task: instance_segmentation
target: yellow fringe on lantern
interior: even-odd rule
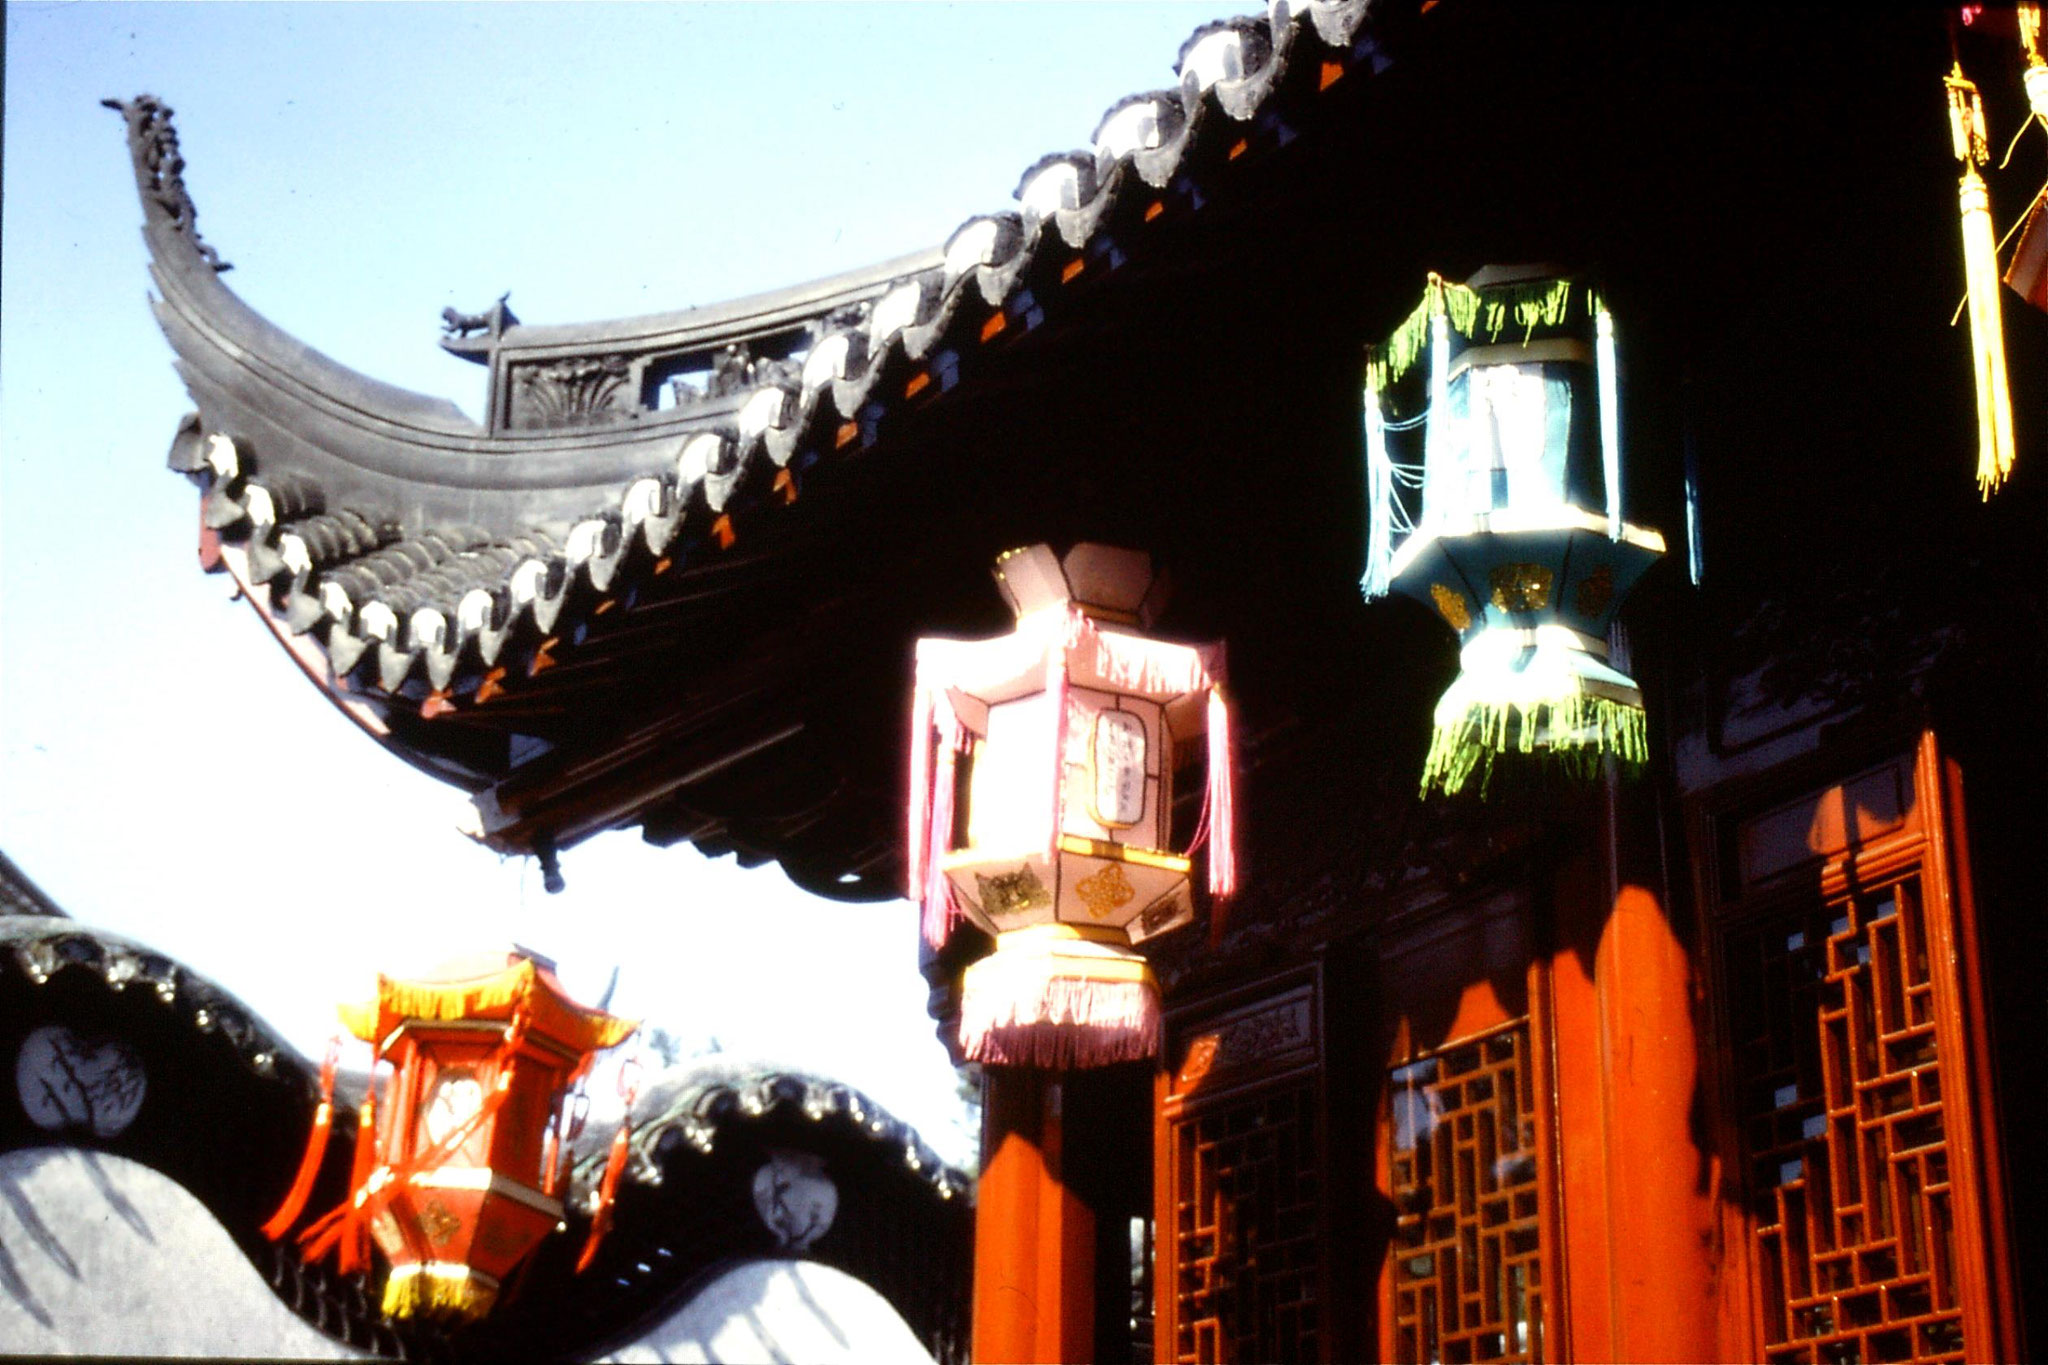
[[[383,1315],[393,1318],[433,1316],[475,1320],[490,1312],[499,1294],[499,1284],[494,1278],[459,1263],[429,1262],[393,1267],[386,1282],[382,1302]]]
[[[1970,314],[1979,432],[1978,485],[1985,499],[2010,475],[2014,459],[2014,441],[2002,328],[1996,236],[1991,217],[1987,187],[1976,167],[1989,160],[1988,142],[1979,93],[1957,64],[1945,81],[1949,101],[1953,152],[1964,167],[1959,192],[1968,309]]]
[[[1582,692],[1526,704],[1512,701],[1475,703],[1450,722],[1440,721],[1434,730],[1421,784],[1425,796],[1436,790],[1456,796],[1476,774],[1482,797],[1488,792],[1496,758],[1508,753],[1535,755],[1540,751],[1550,763],[1583,779],[1597,773],[1603,756],[1613,755],[1625,771],[1638,771],[1648,759],[1646,715],[1640,706]]]

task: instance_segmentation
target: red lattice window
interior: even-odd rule
[[[1911,878],[1776,913],[1726,934],[1724,946],[1740,1118],[1752,1200],[1752,1239],[1765,1357],[1775,1365],[1797,1362],[1962,1360],[1966,1354],[1944,1085],[1965,1083],[1947,1070],[1937,1033],[1935,989],[1919,882]]]
[[[1394,1349],[1402,1362],[1542,1361],[1542,1250],[1534,1088],[1530,1064],[1528,1023],[1523,1021],[1406,1063],[1389,1072],[1389,1192],[1398,1214],[1392,1257]]]
[[[1298,1084],[1216,1106],[1169,1124],[1174,1195],[1174,1359],[1184,1362],[1293,1362],[1319,1359],[1320,1189],[1313,1086]]]

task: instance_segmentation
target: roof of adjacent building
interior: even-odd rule
[[[705,1269],[736,1257],[794,1254],[756,1209],[754,1175],[778,1151],[811,1152],[837,1190],[838,1214],[800,1253],[863,1279],[889,1300],[938,1360],[963,1358],[971,1215],[968,1177],[947,1165],[908,1127],[859,1090],[802,1071],[719,1060],[674,1066],[653,1078],[633,1112],[631,1147],[609,1233],[589,1273],[575,1272],[616,1123],[592,1123],[576,1143],[564,1202],[570,1231],[541,1245],[519,1295],[459,1337],[438,1341],[422,1326],[381,1319],[365,1278],[301,1262],[289,1239],[270,1243],[259,1233],[297,1168],[317,1098],[317,1068],[232,996],[164,954],[74,920],[0,915],[0,1015],[19,1024],[17,1048],[50,1031],[90,1060],[88,1078],[124,1072],[136,1103],[85,1091],[58,1111],[0,1104],[0,1153],[42,1147],[77,1147],[140,1161],[165,1174],[205,1207],[287,1306],[338,1342],[382,1356],[434,1352],[455,1358],[578,1357],[628,1342],[666,1317]],[[354,1143],[354,1109],[339,1104],[319,1183],[303,1222],[343,1197]],[[13,1076],[21,1060],[10,1054],[0,1064]]]

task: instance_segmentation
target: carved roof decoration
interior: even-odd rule
[[[487,418],[480,426],[446,401],[400,390],[348,370],[270,325],[221,283],[219,258],[198,240],[169,107],[150,95],[114,105],[126,116],[161,324],[198,409],[177,428],[167,462],[202,488],[201,561],[233,575],[276,638],[345,712],[402,756],[482,796],[478,836],[500,850],[541,854],[644,814],[644,802],[570,816],[488,790],[548,745],[520,716],[539,674],[559,692],[588,636],[633,629],[644,601],[714,600],[753,570],[731,546],[771,538],[807,479],[858,462],[885,441],[896,415],[932,402],[996,361],[1002,347],[1068,307],[1062,288],[1121,266],[1144,223],[1201,209],[1217,177],[1293,140],[1301,106],[1355,67],[1386,64],[1364,27],[1368,0],[1272,0],[1265,15],[1203,25],[1181,47],[1176,88],[1126,96],[1103,114],[1089,147],[1040,159],[1020,179],[1016,209],[971,217],[938,248],[825,280],[714,307],[581,326],[528,326],[501,300],[485,313],[444,315],[446,349],[491,368]],[[893,850],[866,845],[791,874],[825,895],[878,896],[894,884]],[[794,737],[801,724],[762,724],[697,737],[680,788]],[[812,801],[742,847],[768,858],[829,813]],[[674,834],[720,852],[725,822],[678,816]],[[673,726],[644,744],[676,748]]]

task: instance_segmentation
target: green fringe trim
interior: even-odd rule
[[[1474,703],[1455,724],[1435,727],[1421,782],[1421,795],[1436,791],[1455,796],[1477,775],[1482,799],[1488,793],[1496,759],[1510,753],[1533,756],[1539,752],[1537,737],[1546,731],[1568,738],[1540,746],[1543,757],[1575,778],[1585,779],[1597,775],[1604,757],[1612,754],[1629,772],[1641,769],[1648,757],[1646,715],[1640,707],[1575,692],[1568,697],[1543,701],[1528,709],[1513,703]]]
[[[1574,295],[1584,301],[1587,318],[1597,314],[1602,304],[1597,291],[1569,280],[1526,282],[1474,289],[1432,275],[1421,302],[1394,330],[1383,344],[1369,349],[1366,378],[1367,390],[1376,394],[1408,374],[1428,345],[1431,317],[1441,309],[1453,329],[1466,338],[1477,340],[1483,330],[1487,344],[1495,343],[1512,323],[1522,329],[1522,341],[1525,345],[1537,327],[1560,326],[1569,318]]]

